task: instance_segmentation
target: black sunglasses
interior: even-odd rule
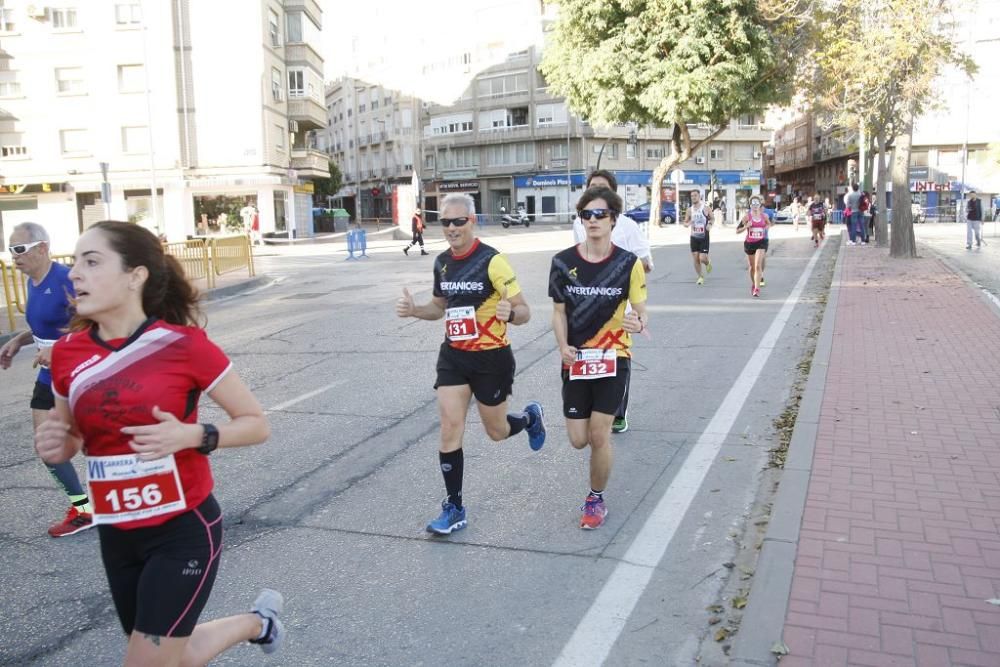
[[[601,220],[608,216],[611,211],[610,209],[584,209],[579,212],[580,219],[587,221],[592,219]]]
[[[463,226],[469,222],[469,217],[460,217],[456,218],[440,218],[441,225],[445,227],[454,226],[459,227]]]

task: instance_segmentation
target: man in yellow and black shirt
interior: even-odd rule
[[[636,255],[612,244],[611,233],[622,207],[621,198],[608,187],[592,187],[585,191],[577,203],[577,210],[587,232],[584,241],[557,254],[552,260],[548,292],[554,303],[553,328],[560,350],[562,365],[564,415],[571,444],[578,449],[591,448],[590,471],[591,488],[584,505],[580,527],[591,530],[603,524],[607,511],[603,495],[610,475],[613,457],[610,438],[614,418],[628,385],[632,341],[631,334],[643,331],[647,322],[645,270]],[[631,303],[632,310],[626,314],[626,303]]]
[[[462,442],[470,397],[475,396],[486,434],[496,442],[526,430],[532,450],[540,450],[545,440],[542,407],[536,402],[530,402],[521,413],[507,414],[507,400],[512,391],[516,363],[507,336],[507,324],[522,325],[530,320],[530,312],[510,264],[497,250],[481,242],[475,235],[475,202],[468,194],[450,194],[443,199],[440,218],[449,249],[437,257],[434,264],[433,298],[426,304],[417,306],[406,288],[396,306],[397,316],[430,320],[445,319],[445,338],[438,355],[436,388],[442,423],[439,459],[447,493],[440,515],[426,526],[428,531],[437,534],[448,534],[467,525],[462,489],[464,460]]]

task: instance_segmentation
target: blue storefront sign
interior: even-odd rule
[[[565,173],[559,174],[538,174],[515,177],[514,181],[515,187],[522,188],[560,187],[565,187],[569,182]],[[584,174],[580,173],[570,174],[571,180],[573,186],[581,186],[585,185],[586,179]]]
[[[620,185],[633,185],[650,186],[652,181],[652,171],[614,171],[615,175]],[[745,172],[737,170],[716,170],[716,181],[720,186],[731,185],[740,185],[751,172]],[[711,172],[706,170],[700,171],[685,171],[682,185],[711,185]],[[670,185],[669,174],[664,184]],[[760,179],[760,171],[753,172]]]

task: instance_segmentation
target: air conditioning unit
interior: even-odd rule
[[[705,158],[700,156],[695,158],[695,163],[698,164],[704,164],[705,162]]]
[[[756,150],[753,154],[753,159],[760,159],[762,156],[761,152],[757,151]]]
[[[297,120],[289,120],[289,131],[293,133],[297,133],[299,129]]]
[[[25,10],[25,14],[29,17],[36,18],[45,18],[47,14],[46,7],[39,5],[32,4],[27,6]]]

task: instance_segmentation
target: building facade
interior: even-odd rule
[[[670,130],[632,125],[597,129],[571,113],[564,100],[551,94],[538,68],[542,49],[533,46],[508,55],[503,62],[478,72],[456,103],[427,105],[426,123],[423,129],[421,172],[426,210],[435,211],[442,197],[451,192],[466,192],[475,198],[478,212],[494,217],[521,205],[536,222],[554,222],[570,220],[588,174],[598,167],[615,171],[627,209],[649,201],[652,172],[669,150]],[[745,205],[749,193],[759,191],[762,145],[771,135],[753,115],[733,120],[725,131],[678,166],[683,173],[679,185],[682,208],[695,188],[706,193],[714,181],[731,217]],[[709,135],[708,126],[690,126],[691,136],[696,141]],[[669,202],[676,190],[668,188],[663,195]]]
[[[311,179],[329,176],[326,155],[313,148],[312,134],[327,124],[323,101],[323,59],[319,56],[323,14],[315,0],[255,0],[235,12],[224,3],[96,0],[52,7],[16,0],[4,0],[0,14],[0,235],[6,239],[13,224],[31,219],[48,227],[56,252],[71,251],[77,235],[100,218],[130,219],[172,240],[191,235],[243,229],[239,212],[251,204],[258,212],[261,232],[292,235],[310,233]]]
[[[346,207],[353,218],[393,218],[394,192],[399,185],[412,183],[420,153],[420,136],[424,106],[420,100],[383,87],[345,76],[327,87],[326,95],[327,129],[319,136],[320,146],[341,169],[343,186],[332,203]]]

